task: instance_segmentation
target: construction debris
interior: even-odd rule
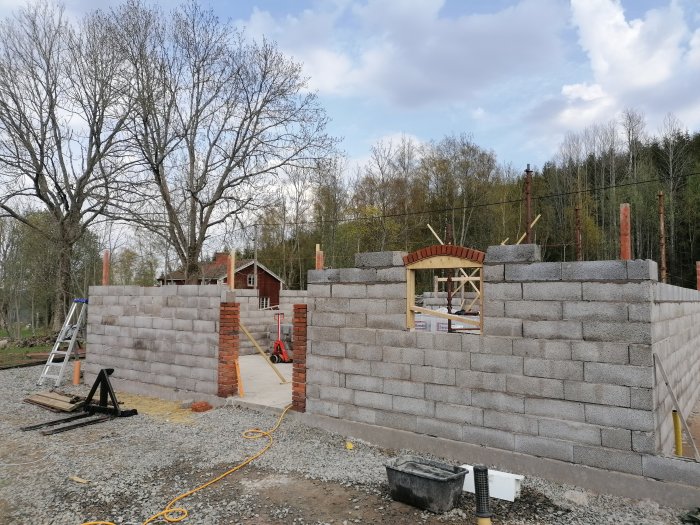
[[[26,398],[25,402],[44,407],[55,412],[65,412],[70,413],[82,407],[84,403],[84,398],[80,396],[66,394],[50,391],[45,391],[34,394]]]

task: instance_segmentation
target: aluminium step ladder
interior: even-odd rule
[[[81,334],[84,330],[87,312],[88,299],[74,299],[68,314],[45,364],[37,384],[41,385],[47,380],[54,380],[54,387],[58,387],[62,381],[66,367]]]

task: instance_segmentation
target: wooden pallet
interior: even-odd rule
[[[45,391],[34,394],[28,397],[23,401],[44,407],[56,412],[72,412],[83,406],[84,402],[84,398],[77,396],[72,396],[50,391]]]

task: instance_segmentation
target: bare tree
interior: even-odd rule
[[[71,269],[74,247],[103,210],[117,171],[122,165],[118,138],[128,112],[124,102],[125,86],[121,62],[115,51],[103,17],[98,14],[89,15],[78,28],[66,22],[62,9],[42,0],[23,8],[0,24],[0,189],[0,211],[40,231],[49,242],[55,243],[58,249],[58,277],[52,324],[55,329],[62,323],[70,293]],[[27,219],[27,209],[47,210],[55,222],[46,230]]]
[[[120,48],[129,64],[134,87],[134,111],[128,127],[134,155],[143,163],[141,178],[135,177],[132,188],[117,199],[114,212],[140,224],[168,240],[175,250],[189,282],[197,282],[202,248],[213,229],[240,218],[241,213],[254,207],[264,193],[266,176],[274,175],[283,168],[308,165],[325,154],[334,143],[325,133],[327,118],[313,93],[307,92],[300,65],[290,61],[270,42],[253,43],[246,41],[242,32],[219,21],[212,12],[194,3],[186,4],[167,16],[143,2],[133,0],[113,12],[113,20],[121,43]]]

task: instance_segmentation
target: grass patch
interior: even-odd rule
[[[30,358],[28,354],[51,351],[52,345],[45,345],[43,346],[26,347],[16,346],[11,346],[0,350],[0,367],[18,365],[38,360],[35,358]]]

